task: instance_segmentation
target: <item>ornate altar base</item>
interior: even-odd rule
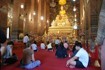
[[[49,35],[55,34],[53,35],[60,36],[58,35],[62,36],[69,35],[71,38],[73,35],[73,30],[71,26],[65,26],[59,27],[61,26],[57,26],[53,27],[49,27],[48,34]]]
[[[47,36],[48,38],[48,39],[52,40],[50,39],[54,39],[54,40],[58,37],[63,41],[67,40],[67,41],[71,43],[72,41],[72,43],[75,41],[73,41],[76,35],[75,30],[74,30],[72,25],[71,24],[68,20],[68,18],[66,14],[64,15],[57,15],[56,19],[52,21],[51,26],[52,27],[49,27]],[[45,35],[45,37],[46,37],[46,36]]]
[[[58,37],[63,41],[67,40],[68,42],[72,43],[73,42],[73,38],[75,34],[75,32],[72,27],[73,26],[51,26],[53,27],[49,27],[48,34],[49,38],[54,39],[56,39]]]
[[[77,36],[76,35],[75,30],[74,31],[73,27],[69,21],[67,15],[65,14],[63,15],[57,15],[55,20],[52,21],[51,26],[50,28],[49,26],[47,37],[48,35],[49,39],[56,39],[58,37],[63,41],[67,40],[67,41],[71,42],[75,42],[73,41],[73,37]]]

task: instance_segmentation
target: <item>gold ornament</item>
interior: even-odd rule
[[[66,0],[59,0],[59,4],[61,5],[65,5],[66,4]]]
[[[63,15],[67,13],[66,12],[65,10],[61,10],[59,13],[61,14],[59,15]]]
[[[21,34],[20,32],[19,37],[21,40],[24,36],[24,34],[22,33]]]

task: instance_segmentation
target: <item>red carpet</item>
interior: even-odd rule
[[[69,58],[60,59],[55,57],[55,50],[54,52],[43,50],[37,50],[39,51],[35,53],[35,57],[36,61],[37,59],[41,61],[41,66],[38,67],[31,70],[102,70],[100,68],[96,67],[95,67],[91,65],[87,68],[82,68],[84,69],[79,68],[75,68],[71,69],[66,67],[65,64],[66,66],[66,62]],[[2,70],[25,70],[19,67],[19,62],[22,57],[22,48],[15,48],[14,51],[17,55],[19,57],[19,61],[14,64],[6,66],[2,66],[1,69]]]

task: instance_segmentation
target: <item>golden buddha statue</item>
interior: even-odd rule
[[[66,26],[70,25],[70,23],[68,19],[68,15],[67,17],[66,12],[63,8],[63,6],[61,6],[61,9],[59,13],[56,17],[56,19],[52,21],[51,25],[54,26]]]

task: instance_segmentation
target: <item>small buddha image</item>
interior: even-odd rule
[[[63,6],[61,6],[61,11],[60,9],[59,13],[61,16],[66,14],[66,12],[63,8]]]

